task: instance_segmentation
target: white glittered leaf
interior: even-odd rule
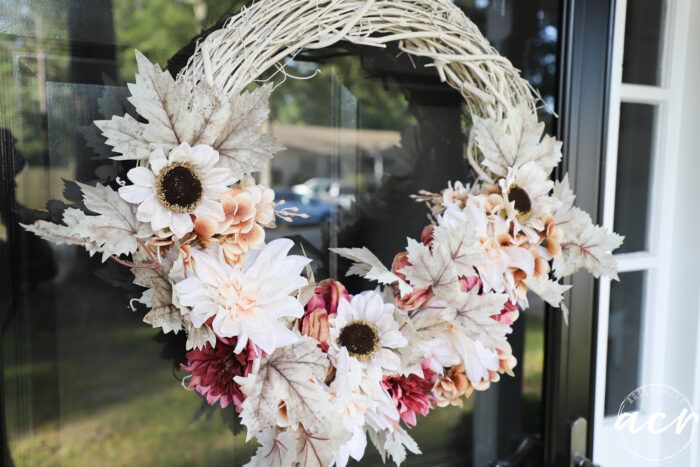
[[[563,222],[556,225],[563,230],[563,236],[561,241],[562,253],[561,257],[555,258],[553,264],[555,275],[559,278],[567,276],[582,268],[586,269],[597,278],[602,275],[617,279],[617,263],[612,255],[613,251],[621,245],[624,237],[609,231],[605,228],[593,224],[589,215],[583,211],[574,207],[567,212],[567,219]]]
[[[183,327],[183,317],[179,310],[172,302],[172,284],[161,273],[151,268],[135,268],[131,270],[134,275],[134,283],[148,289],[139,300],[152,309],[144,316],[143,321],[155,328],[162,328],[164,333],[174,332],[176,335]]]
[[[541,297],[545,301],[554,307],[559,307],[563,299],[563,293],[571,287],[571,285],[563,285],[557,282],[543,278],[538,279],[532,278],[526,278],[523,282],[529,289]]]
[[[485,347],[491,350],[507,348],[506,335],[511,332],[511,328],[494,319],[493,316],[499,314],[508,298],[507,294],[488,293],[480,295],[475,292],[460,292],[457,297],[449,303],[447,308],[443,313],[444,318],[473,340],[481,342]]]
[[[408,261],[412,264],[401,269],[410,284],[416,288],[420,289],[432,287],[435,295],[450,300],[459,290],[458,276],[456,267],[448,252],[441,248],[433,250],[432,255],[429,247],[408,237],[407,242]]]
[[[575,196],[569,184],[568,172],[561,181],[556,181],[553,190],[552,197],[558,201],[559,205],[554,214],[555,223],[559,224],[568,220],[573,203],[575,199]]]
[[[329,401],[329,395],[318,382],[325,379],[330,363],[327,356],[317,347],[318,341],[308,337],[301,337],[297,342],[277,349],[270,355],[263,358],[258,371],[245,377],[236,377],[235,381],[241,385],[241,389],[247,395],[242,407],[241,420],[248,429],[248,437],[276,424],[279,403],[285,401],[287,410],[287,417],[291,426],[300,423],[310,432],[321,432],[325,427],[326,414],[332,412],[332,406]]]
[[[548,135],[542,136],[544,129],[544,123],[538,121],[537,114],[527,107],[523,105],[510,110],[507,117],[501,120],[486,119],[473,115],[473,139],[475,144],[484,156],[482,164],[498,176],[505,177],[510,167],[516,169],[528,162],[533,161],[548,174],[556,167],[562,157],[561,148],[562,143]]]
[[[300,467],[327,467],[333,461],[334,455],[339,448],[350,440],[351,434],[337,421],[342,419],[343,413],[328,414],[326,425],[324,429],[319,433],[312,433],[304,432],[299,435],[298,444],[298,454],[296,461]]]
[[[115,116],[110,120],[98,120],[93,123],[101,130],[103,135],[107,138],[106,144],[113,146],[113,150],[123,155],[111,157],[115,160],[148,159],[150,144],[144,137],[144,133],[146,125],[137,121],[131,116],[127,114],[123,116]]]
[[[59,244],[77,245],[82,246],[94,251],[96,247],[94,244],[76,232],[76,227],[79,222],[86,217],[85,213],[78,209],[72,208],[67,208],[63,214],[63,220],[64,224],[57,224],[47,221],[39,220],[32,224],[21,224],[23,228],[46,240]]]
[[[330,248],[331,251],[341,256],[354,261],[356,261],[347,272],[346,276],[355,275],[384,284],[393,284],[397,282],[401,296],[406,295],[412,292],[413,288],[398,276],[385,267],[377,257],[368,248],[365,247],[361,248]]]
[[[479,240],[475,234],[473,226],[465,220],[456,222],[452,225],[439,225],[434,228],[433,234],[434,250],[438,249],[443,250],[445,255],[449,256],[454,264],[458,276],[472,276],[476,275],[474,267],[480,264],[486,259],[486,255],[483,251],[480,245]]]
[[[95,243],[103,254],[102,258],[103,262],[112,255],[118,256],[135,252],[138,248],[137,238],[144,238],[153,234],[149,224],[140,222],[135,218],[135,206],[129,204],[120,197],[117,192],[109,187],[98,184],[94,187],[77,182],[82,192],[85,205],[88,209],[99,215],[93,216],[86,216],[79,221],[75,230],[79,235]]]
[[[388,454],[391,458],[398,467],[404,461],[407,455],[407,450],[415,454],[422,454],[416,442],[404,429],[399,426],[391,432],[387,430],[379,432],[372,430],[368,430],[369,437],[379,453],[384,463]]]
[[[212,146],[219,152],[220,158],[217,166],[230,168],[235,176],[240,178],[243,174],[259,171],[267,160],[271,159],[274,154],[284,148],[270,135],[258,132],[261,126],[268,117],[269,113],[269,98],[272,91],[272,84],[267,84],[250,92],[246,91],[230,100],[230,106],[231,112],[222,132]]]
[[[244,467],[285,467],[293,465],[299,454],[299,442],[297,433],[286,431],[280,432],[275,428],[270,428],[256,435],[257,440],[260,445],[255,454]]]
[[[209,325],[206,323],[199,327],[195,327],[191,321],[188,315],[183,315],[182,322],[187,334],[186,350],[199,349],[203,349],[208,342],[213,347],[215,347],[217,339],[215,334]]]

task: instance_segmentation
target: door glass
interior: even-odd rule
[[[38,2],[17,0],[0,5],[0,101],[3,184],[0,252],[2,259],[2,397],[9,449],[17,465],[127,465],[243,465],[255,450],[255,442],[247,443],[230,409],[211,408],[197,395],[181,388],[179,366],[184,356],[184,336],[160,333],[141,322],[145,310],[131,311],[129,300],[141,294],[121,267],[92,258],[76,248],[49,244],[22,230],[17,224],[54,216],[61,205],[51,204],[48,212],[38,213],[50,199],[74,200],[76,188],[62,179],[114,183],[129,167],[111,160],[93,121],[130,111],[125,83],[134,79],[134,47],[175,73],[186,63],[196,34],[236,11],[231,1],[113,0]],[[276,189],[278,197],[310,214],[305,221],[281,226],[269,236],[289,236],[315,261],[317,277],[335,276],[353,292],[371,287],[357,278],[344,278],[348,265],[327,253],[327,247],[366,245],[389,266],[408,235],[416,237],[427,222],[425,208],[408,197],[419,189],[440,190],[450,181],[475,179],[463,157],[470,120],[458,93],[440,82],[433,70],[391,48],[384,50],[340,45],[332,49],[304,52],[288,66],[291,76],[315,76],[309,80],[289,79],[274,92],[269,130],[287,147],[257,176]],[[531,309],[516,322],[511,341],[518,364],[514,378],[504,374],[500,382],[466,400],[463,406],[434,410],[410,432],[425,454],[408,458],[406,464],[483,465],[512,453],[525,437],[542,433],[543,306],[532,299]],[[554,105],[559,1],[478,0],[457,2],[495,45],[536,86],[550,105]],[[370,447],[362,465],[381,465],[380,457]],[[535,449],[522,465],[542,465]]]
[[[656,122],[657,106],[648,104],[621,103],[615,195],[614,231],[625,236],[625,240],[616,253],[622,253],[648,250],[649,213],[651,196],[652,176],[656,137]]]
[[[622,80],[625,83],[649,85],[661,85],[661,64],[663,56],[664,39],[665,33],[664,23],[667,5],[665,0],[652,0],[636,1],[632,0],[627,2],[624,44]]]
[[[647,274],[644,270],[619,274],[620,281],[611,282],[607,356],[605,406],[605,415],[612,415],[617,414],[620,404],[628,394],[639,386],[642,349],[642,319],[644,311],[644,300],[646,289],[646,278]]]

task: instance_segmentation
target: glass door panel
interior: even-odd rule
[[[210,408],[197,394],[181,388],[184,336],[158,333],[142,322],[144,309],[131,310],[130,300],[141,295],[125,271],[73,247],[50,245],[23,231],[17,224],[54,216],[59,205],[45,205],[50,199],[75,200],[76,188],[62,179],[115,184],[129,166],[113,161],[92,121],[131,111],[124,85],[135,74],[134,47],[176,74],[192,51],[188,45],[197,34],[240,6],[227,1],[143,1],[117,0],[42,2],[16,0],[2,5],[0,36],[0,104],[3,156],[2,225],[0,229],[0,252],[2,256],[2,390],[7,444],[16,465],[124,465],[243,465],[255,450],[255,442],[247,443],[231,409]],[[332,49],[302,53],[288,66],[288,74],[313,79],[287,79],[274,93],[269,130],[287,147],[257,177],[277,190],[278,197],[310,214],[303,224],[283,225],[267,237],[288,236],[315,261],[316,276],[340,278],[353,293],[369,286],[358,279],[343,277],[348,264],[327,252],[328,247],[366,245],[388,266],[409,235],[416,237],[427,222],[425,208],[408,197],[419,189],[440,190],[450,181],[473,181],[463,154],[470,120],[457,93],[440,82],[433,70],[391,48],[384,50],[340,46]],[[533,299],[531,309],[517,321],[511,342],[518,361],[515,377],[505,376],[487,391],[476,393],[461,406],[435,410],[411,431],[424,453],[407,459],[406,465],[484,465],[513,453],[524,439],[542,434],[544,341],[543,306]],[[521,68],[550,104],[554,104],[559,5],[554,1],[466,0],[458,3],[503,53]],[[540,449],[534,448],[520,465],[541,466]],[[380,465],[380,458],[370,447],[362,465]]]

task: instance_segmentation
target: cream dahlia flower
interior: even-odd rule
[[[290,294],[307,284],[307,280],[300,275],[310,259],[299,256],[287,255],[294,243],[287,239],[277,239],[244,256],[244,266],[228,264],[220,247],[192,251],[193,275],[175,284],[174,291],[180,304],[191,308],[190,317],[195,327],[201,327],[209,318],[213,317],[212,328],[219,337],[238,337],[235,352],[240,352],[249,341],[270,355],[275,349],[294,342],[299,338],[279,320],[284,317],[301,318],[304,310],[300,302]]]
[[[208,145],[199,145],[191,147],[186,142],[181,145],[171,150],[167,157],[159,147],[149,155],[149,168],[137,167],[128,171],[127,177],[133,184],[119,188],[119,194],[125,201],[139,205],[136,214],[137,219],[142,222],[150,222],[154,231],[168,228],[178,238],[192,231],[195,226],[191,216],[209,216],[220,221],[224,221],[225,215],[218,198],[236,181],[228,168],[214,168],[219,159],[218,152]]]
[[[329,355],[335,359],[344,355],[363,364],[371,377],[380,378],[384,371],[393,372],[400,370],[400,357],[392,350],[406,346],[408,342],[399,330],[399,326],[394,317],[394,305],[385,303],[379,293],[372,291],[368,291],[354,296],[350,302],[342,298],[338,304],[337,315],[330,318]],[[347,353],[340,353],[341,348],[347,350]]]

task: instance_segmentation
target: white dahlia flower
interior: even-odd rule
[[[119,194],[125,201],[139,205],[136,214],[137,219],[142,222],[150,222],[154,231],[168,228],[178,238],[192,231],[195,226],[190,215],[199,216],[206,215],[223,222],[225,215],[219,197],[236,181],[228,168],[214,168],[219,159],[219,153],[208,145],[198,145],[191,147],[186,142],[171,150],[167,157],[161,148],[156,149],[149,156],[149,168],[137,167],[128,171],[127,177],[133,184],[119,188]]]
[[[299,256],[287,255],[294,243],[287,239],[278,239],[244,255],[244,266],[228,264],[221,248],[194,250],[192,254],[194,274],[175,285],[174,291],[180,304],[191,308],[190,318],[195,327],[199,327],[213,316],[212,328],[218,336],[230,338],[237,337],[236,352],[240,352],[249,341],[269,355],[277,348],[293,343],[299,338],[279,320],[284,317],[301,318],[304,310],[300,302],[289,294],[308,284],[301,274],[309,259]]]

